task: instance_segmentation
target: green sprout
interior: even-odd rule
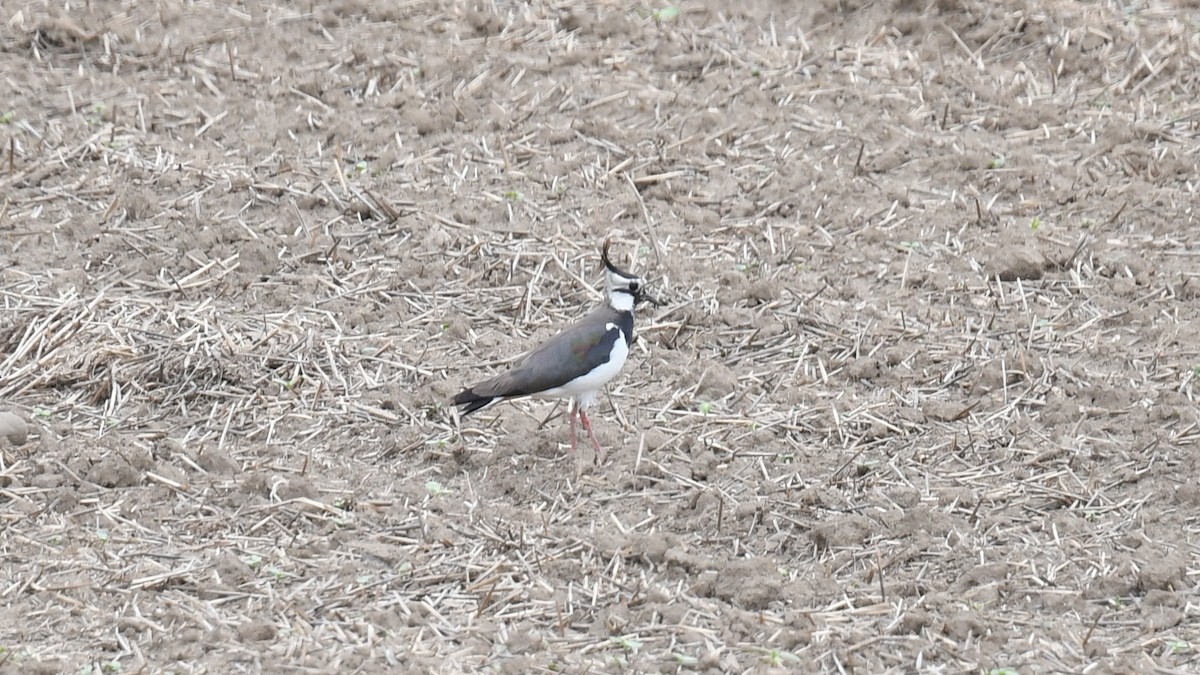
[[[1200,378],[1200,364],[1198,364],[1192,367],[1192,373],[1195,377]]]
[[[761,273],[763,267],[761,262],[755,261],[747,263],[734,263],[734,269],[748,275],[757,275]]]
[[[15,117],[15,112],[10,110],[0,115],[0,124],[6,125],[10,124],[14,121]]]
[[[87,122],[90,124],[95,124],[100,122],[104,118],[107,108],[103,103],[98,102],[89,107],[87,111]]]
[[[706,416],[709,415],[712,410],[713,406],[712,402],[706,401],[700,402],[699,408],[701,413]]]
[[[98,529],[96,533],[97,539],[102,543],[107,543],[110,538],[108,531],[104,529]]]
[[[630,652],[637,653],[643,645],[642,642],[632,637],[622,636],[621,637],[613,638],[614,643],[621,647],[625,650]]]
[[[262,557],[256,554],[254,554],[247,557],[244,561],[250,569],[257,569],[261,565],[262,561]]]
[[[769,666],[777,668],[782,667],[786,664],[798,664],[801,660],[793,653],[775,648],[767,650],[763,650],[763,659]]]
[[[670,653],[671,658],[675,660],[679,664],[686,667],[694,667],[698,665],[699,661],[700,660],[695,657],[678,653]]]
[[[751,76],[756,78],[761,77],[761,70],[757,67],[752,67],[750,71]]]
[[[1009,668],[995,668],[988,671],[988,675],[1020,675],[1019,671]]]
[[[291,379],[286,381],[282,380],[278,380],[279,385],[288,391],[294,391],[299,385],[303,383],[304,379],[304,375],[297,375]]]
[[[435,497],[441,496],[449,493],[449,490],[436,481],[431,480],[425,483],[425,488],[429,494]]]
[[[514,202],[519,202],[523,201],[524,196],[522,192],[515,190],[509,190],[504,193],[505,198],[509,201]]]
[[[451,441],[451,437],[444,437],[442,438],[431,438],[426,440],[424,444],[431,446],[436,446],[437,449],[444,450],[448,447]],[[436,484],[436,481],[431,481],[425,485],[432,492],[438,489],[436,488],[430,488],[430,484]],[[436,493],[441,494],[449,490],[443,490]]]
[[[1005,164],[1005,159],[1001,156],[997,156],[989,162],[988,168],[992,170],[1003,168]]]
[[[1038,231],[1042,224],[1041,218],[1036,216],[1031,219],[1030,227],[1031,231],[1036,232]]]
[[[281,569],[273,565],[265,569],[265,572],[271,575],[271,578],[273,578],[277,581],[282,581],[284,577],[287,577],[288,572],[283,572]]]
[[[680,14],[680,10],[677,7],[668,5],[668,6],[657,10],[653,10],[651,14],[654,19],[658,24],[675,18]]]

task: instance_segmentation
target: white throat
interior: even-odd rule
[[[618,312],[627,312],[634,310],[635,299],[629,292],[618,292],[610,291],[608,294],[608,300],[611,307]]]

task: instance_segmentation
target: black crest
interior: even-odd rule
[[[606,239],[602,248],[602,261],[605,267],[610,271],[628,279],[637,279],[638,277],[619,267],[611,261],[609,254],[611,243],[611,239]]]

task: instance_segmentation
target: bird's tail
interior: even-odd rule
[[[460,412],[461,415],[465,416],[477,411],[499,401],[503,397],[495,396],[486,396],[478,394],[471,388],[461,392],[452,399],[452,403],[457,406],[463,406]]]

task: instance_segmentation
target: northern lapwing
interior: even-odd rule
[[[605,269],[605,297],[602,304],[580,320],[519,359],[507,371],[464,390],[451,400],[464,416],[500,401],[528,396],[541,399],[569,398],[568,409],[571,431],[571,449],[575,454],[577,443],[576,414],[589,435],[596,453],[596,463],[602,462],[605,454],[592,429],[587,411],[595,402],[600,389],[618,374],[626,360],[634,338],[634,308],[644,300],[659,303],[645,291],[645,280],[615,265],[609,257],[611,240],[605,240],[600,257]]]

